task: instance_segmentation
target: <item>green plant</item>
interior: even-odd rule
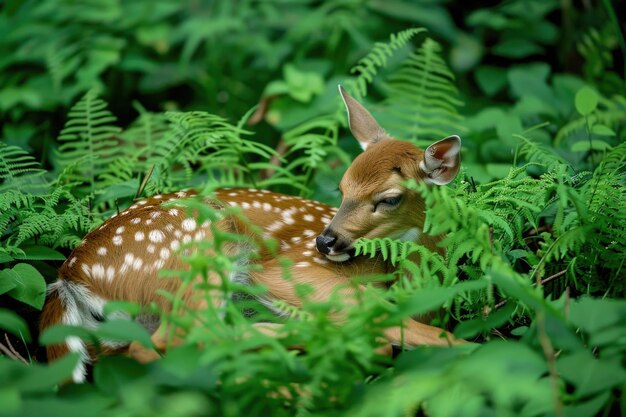
[[[624,79],[618,66],[623,39],[611,5],[583,5],[514,1],[494,7],[469,10],[459,3],[398,1],[260,2],[91,1],[46,0],[39,2],[8,2],[0,13],[1,32],[0,93],[4,143],[0,145],[0,326],[20,341],[31,341],[37,317],[25,307],[41,308],[45,282],[56,280],[56,269],[87,232],[140,197],[194,186],[208,194],[218,186],[254,186],[337,202],[336,185],[351,157],[360,151],[348,134],[335,87],[340,83],[363,100],[393,135],[419,143],[462,132],[464,170],[449,188],[407,184],[424,198],[428,209],[425,233],[444,236],[445,257],[414,243],[380,239],[358,242],[361,255],[383,257],[398,268],[392,275],[355,277],[354,284],[368,287],[356,303],[346,304],[339,293],[324,303],[312,302],[307,286],[298,287],[303,306],[274,303],[270,309],[255,299],[267,290],[224,281],[210,290],[237,296],[201,317],[177,303],[177,314],[162,317],[186,334],[187,342],[146,367],[123,357],[105,357],[94,365],[92,382],[79,387],[58,385],[72,373],[76,356],[45,365],[31,342],[23,364],[2,337],[0,341],[0,400],[3,415],[237,415],[551,415],[560,416],[625,414],[624,263],[626,248],[624,113]],[[394,360],[376,354],[382,330],[420,314],[478,344],[442,349],[399,350]],[[109,303],[106,322],[96,329],[57,327],[38,339],[42,345],[78,336],[97,344],[100,339],[149,342],[144,328],[118,317],[146,314],[128,303]],[[179,273],[184,279],[248,267],[221,249],[239,236],[219,235],[214,242],[203,242],[216,256],[187,256],[188,270]],[[258,332],[255,324],[270,321],[285,324],[274,338]],[[186,205],[208,218],[219,214],[195,200]],[[431,33],[404,27],[415,22],[427,22]],[[341,327],[328,318],[336,311],[346,312]],[[290,262],[283,259],[284,278],[289,279]],[[557,19],[563,22],[562,36],[556,36]],[[389,282],[387,290],[370,283]]]

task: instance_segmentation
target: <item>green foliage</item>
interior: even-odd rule
[[[571,416],[624,414],[625,361],[626,149],[624,142],[626,99],[623,68],[624,39],[616,11],[608,1],[581,8],[552,1],[511,1],[489,8],[468,9],[459,2],[395,1],[262,2],[88,1],[45,0],[7,3],[0,14],[0,106],[3,142],[0,146],[0,299],[0,327],[16,337],[0,340],[0,401],[3,415],[336,415],[540,415]],[[338,293],[321,303],[310,299],[310,287],[297,287],[303,305],[297,307],[280,301],[264,306],[266,288],[229,281],[231,272],[246,272],[259,249],[255,240],[212,229],[213,241],[192,243],[184,254],[187,270],[172,272],[187,284],[210,273],[221,278],[216,286],[204,281],[207,292],[223,295],[225,302],[201,314],[187,307],[177,294],[167,294],[175,308],[160,318],[178,329],[187,342],[146,367],[123,357],[105,357],[94,365],[93,381],[80,387],[58,385],[69,377],[78,358],[69,356],[53,364],[21,363],[10,347],[30,340],[38,318],[28,311],[42,307],[45,282],[56,280],[56,269],[83,236],[107,217],[147,195],[194,187],[208,195],[220,186],[267,188],[337,203],[336,185],[350,160],[361,150],[348,134],[337,83],[361,100],[390,133],[423,146],[455,132],[463,137],[463,171],[447,188],[408,183],[426,203],[426,234],[444,236],[445,257],[414,243],[383,238],[356,242],[360,255],[383,258],[398,268],[392,275],[355,277],[354,284],[367,288],[353,304]],[[151,342],[141,325],[119,318],[159,312],[116,301],[107,305],[105,324],[93,329],[59,325],[39,337],[41,346],[79,336],[99,349],[101,340]],[[419,315],[475,343],[444,349],[423,347],[388,358],[377,354],[383,330]],[[225,214],[193,199],[184,205],[213,224]],[[258,330],[269,322],[284,323],[273,338]],[[247,247],[245,259],[224,249],[234,241]],[[284,279],[290,279],[290,260],[282,260]],[[340,310],[345,318],[340,326],[331,318]]]
[[[399,69],[389,77],[389,93],[391,105],[390,111],[397,119],[396,123],[391,122],[389,128],[399,131],[398,137],[415,140],[421,140],[422,144],[428,145],[431,138],[442,138],[448,136],[452,133],[464,133],[465,129],[462,125],[462,116],[457,112],[462,103],[458,98],[458,91],[454,83],[454,76],[441,56],[441,48],[439,44],[431,39],[426,39],[417,51],[411,54]]]

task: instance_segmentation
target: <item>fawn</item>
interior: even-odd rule
[[[389,237],[414,241],[434,251],[443,252],[437,245],[440,239],[421,234],[424,222],[424,203],[417,193],[403,186],[404,181],[410,179],[436,185],[448,184],[459,172],[461,143],[458,136],[451,136],[432,144],[424,151],[412,144],[390,138],[366,109],[340,86],[339,90],[347,110],[350,129],[364,150],[346,170],[339,186],[343,199],[339,209],[306,199],[255,189],[219,189],[215,196],[224,205],[240,207],[250,223],[262,229],[266,236],[281,242],[277,254],[261,253],[259,258],[252,261],[262,266],[247,273],[247,282],[266,285],[268,298],[279,299],[296,306],[302,304],[295,291],[295,284],[309,284],[313,289],[313,299],[323,300],[338,288],[348,297],[363,288],[348,285],[354,276],[387,272],[391,267],[381,260],[354,256],[354,241],[359,238]],[[156,292],[160,288],[175,293],[181,280],[158,278],[161,269],[180,270],[185,266],[177,255],[181,244],[212,238],[208,223],[201,224],[183,209],[162,204],[194,196],[194,191],[181,191],[166,195],[157,195],[137,202],[126,210],[109,218],[97,229],[90,232],[60,268],[58,281],[50,285],[41,320],[41,330],[59,323],[96,327],[104,305],[108,300],[124,300],[146,305],[154,303],[166,311],[172,307]],[[391,344],[420,345],[448,345],[459,341],[442,329],[407,318],[402,327],[388,328],[384,336]],[[80,353],[81,361],[71,376],[75,382],[85,381],[86,367],[91,358],[88,348],[79,338],[69,337],[65,344],[48,346],[48,358],[53,360],[71,351]],[[220,220],[219,229],[243,234],[249,233],[249,226],[233,215]],[[155,352],[134,343],[124,347],[131,356],[143,361],[154,359]],[[288,281],[283,278],[277,255],[293,260],[292,278]],[[152,339],[157,349],[165,349],[167,329],[159,329],[153,333]],[[185,291],[185,301],[194,303],[194,288]],[[193,308],[207,308],[206,303],[196,302]],[[215,304],[223,302],[216,295]],[[209,282],[216,279],[209,273]]]

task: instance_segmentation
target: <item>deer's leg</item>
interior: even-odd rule
[[[218,274],[214,272],[209,272],[206,279],[202,275],[197,277],[182,293],[181,299],[183,306],[179,311],[175,311],[170,314],[188,314],[191,310],[197,315],[201,315],[211,305],[217,309],[223,303],[225,294],[219,289],[221,283],[222,277]],[[171,323],[166,322],[162,322],[159,326],[153,333],[151,337],[153,348],[144,346],[138,342],[131,343],[128,349],[128,355],[133,358],[142,363],[149,362],[158,359],[167,348],[181,345],[184,341],[181,329]],[[205,284],[211,289],[198,289],[198,284]],[[198,320],[194,321],[199,325],[204,325]]]
[[[253,281],[267,286],[271,297],[283,300],[294,306],[300,306],[303,302],[297,295],[296,286],[302,284],[310,285],[312,291],[310,298],[314,301],[324,301],[335,291],[340,291],[343,300],[349,303],[356,303],[356,294],[365,290],[364,285],[354,284],[349,276],[338,275],[335,269],[327,268],[322,265],[309,265],[305,268],[294,267],[291,273],[291,278],[287,279],[283,278],[283,271],[273,259],[265,263],[263,271],[252,275]],[[379,349],[381,353],[391,353],[391,345],[403,345],[407,347],[412,347],[423,345],[448,346],[465,342],[455,338],[452,334],[440,328],[421,323],[412,319],[405,319],[401,326],[396,326],[385,329],[384,336],[390,344]],[[339,323],[346,318],[342,313],[338,312],[333,318]]]

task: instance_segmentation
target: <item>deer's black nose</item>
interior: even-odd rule
[[[319,235],[316,239],[316,245],[317,249],[320,253],[327,254],[330,252],[330,248],[334,245],[337,240],[335,236],[323,234]]]

